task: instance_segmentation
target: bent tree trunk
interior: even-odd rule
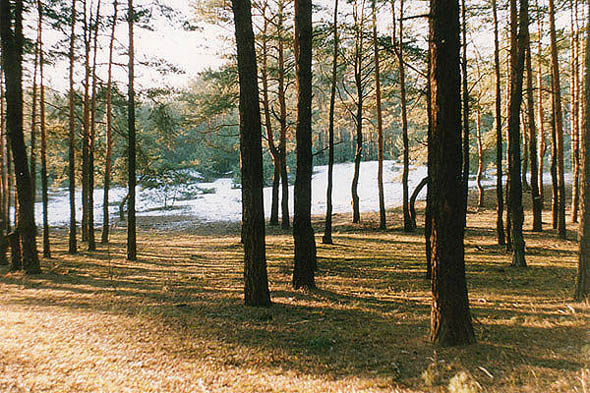
[[[261,124],[254,38],[252,27],[251,8],[250,0],[232,0],[238,58],[238,67],[240,90],[239,108],[240,116],[240,148],[242,163],[242,189],[243,223],[242,237],[244,248],[244,279],[245,283],[244,292],[244,301],[247,306],[269,306],[271,302],[268,284],[265,251],[265,236],[263,194],[263,178],[262,157]]]
[[[413,192],[410,198],[409,202],[410,218],[412,222],[412,226],[416,229],[416,219],[415,202],[417,198],[417,197],[423,188],[427,185],[428,181],[428,177],[424,177],[421,181],[417,186]]]
[[[470,314],[465,272],[464,253],[464,228],[465,216],[462,181],[462,133],[460,108],[461,96],[461,78],[459,70],[459,1],[431,0],[431,21],[432,27],[430,76],[432,87],[432,158],[431,162],[432,212],[433,225],[432,230],[432,275],[431,340],[439,345],[448,346],[467,344],[476,342]]]

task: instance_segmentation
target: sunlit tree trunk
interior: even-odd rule
[[[292,284],[295,289],[315,287],[315,270],[317,269],[316,248],[313,228],[311,224],[311,181],[313,166],[311,122],[312,86],[312,5],[311,0],[295,0],[295,45],[297,92],[297,122],[296,131],[297,153],[297,167],[295,185],[294,217],[293,230],[295,250],[293,278]]]
[[[586,33],[583,92],[584,107],[583,125],[581,135],[581,168],[582,189],[581,196],[581,217],[579,229],[579,247],[578,270],[575,297],[578,301],[590,298],[590,191],[590,154],[590,118],[589,114],[590,108],[590,32],[587,28]],[[587,22],[590,27],[590,12]]]
[[[530,40],[530,34],[527,34],[526,55],[526,82],[527,90],[526,94],[527,102],[527,110],[530,157],[531,179],[531,194],[533,210],[533,231],[538,232],[542,231],[542,203],[539,191],[538,175],[537,154],[537,131],[535,122],[533,81],[534,77],[532,67],[532,60]]]
[[[383,135],[383,126],[382,111],[381,94],[380,65],[378,45],[377,19],[376,0],[372,0],[373,20],[373,43],[375,68],[374,72],[375,82],[375,91],[377,118],[378,150],[378,172],[377,176],[379,207],[379,225],[380,229],[386,229],[386,216],[384,192],[383,179],[384,140]],[[336,68],[336,61],[334,64],[334,71]],[[335,73],[334,75],[334,84],[335,82]],[[335,48],[335,56],[336,52],[337,48]],[[405,185],[407,189],[407,181]]]
[[[271,303],[268,285],[265,249],[265,231],[264,220],[261,122],[257,76],[256,57],[252,24],[250,0],[232,0],[238,59],[238,69],[240,88],[239,110],[240,114],[240,148],[242,164],[242,180],[243,228],[244,260],[245,264],[244,271],[244,303],[249,306],[269,306]]]
[[[137,259],[136,230],[136,140],[135,117],[135,100],[134,77],[134,24],[135,14],[133,6],[133,0],[128,0],[128,19],[129,53],[128,80],[128,194],[129,192],[128,205],[127,234],[127,259],[133,261]]]
[[[101,243],[106,244],[109,239],[109,194],[111,177],[112,163],[112,77],[113,54],[116,26],[117,22],[118,4],[117,0],[113,1],[113,17],[111,29],[111,34],[109,46],[109,55],[106,94],[106,149],[105,162],[103,202],[103,225],[101,237]]]
[[[538,50],[537,59],[537,78],[538,100],[538,115],[539,137],[539,158],[538,163],[539,167],[538,174],[539,193],[542,207],[544,203],[544,189],[543,182],[544,160],[546,149],[544,124],[544,116],[543,93],[542,79],[543,75],[542,70],[542,40],[538,38],[537,52]],[[538,12],[537,17],[538,33],[538,37],[543,37],[542,18],[540,12]],[[536,8],[539,9],[538,3],[536,0]]]
[[[50,231],[48,215],[49,198],[48,197],[48,183],[47,160],[47,141],[46,118],[45,92],[44,79],[44,54],[42,34],[43,12],[42,4],[41,0],[37,0],[38,21],[39,39],[39,79],[40,100],[39,104],[40,116],[41,148],[40,152],[41,156],[41,172],[42,192],[43,214],[43,255],[46,259],[51,257],[50,242]]]
[[[35,42],[34,51],[33,79],[32,82],[31,107],[31,118],[30,141],[30,165],[31,185],[33,204],[36,199],[36,189],[37,155],[37,145],[38,113],[38,109],[37,105],[38,101],[38,84],[39,54],[40,37],[39,24],[37,27],[37,37]]]
[[[577,0],[570,0],[571,16],[571,60],[570,64],[571,68],[570,88],[571,96],[571,147],[573,180],[572,181],[572,196],[571,219],[574,224],[578,222],[579,189],[580,167],[579,144],[579,137],[580,131],[578,126],[579,110],[579,77],[578,70],[579,66],[578,61],[579,49],[577,13],[578,9]]]
[[[9,212],[7,204],[9,188],[8,189],[7,168],[7,151],[5,122],[4,103],[4,86],[2,72],[0,72],[0,265],[8,265],[7,253],[9,244],[7,236],[9,231],[8,229],[9,221]]]
[[[24,138],[23,123],[23,102],[22,79],[23,46],[24,42],[22,18],[23,12],[23,0],[15,0],[12,8],[10,0],[0,0],[0,34],[2,62],[5,79],[6,109],[6,124],[7,132],[13,154],[12,157],[14,164],[17,187],[18,209],[18,224],[17,233],[21,236],[22,246],[22,265],[27,274],[40,273],[40,267],[36,244],[36,231],[34,213],[34,203],[32,196],[31,180]]]
[[[555,13],[554,0],[548,0],[549,10],[550,33],[551,43],[551,64],[552,86],[554,109],[554,121],[556,150],[557,184],[557,227],[560,239],[566,239],[565,210],[565,194],[564,171],[564,154],[563,131],[563,117],[561,103],[561,94],[560,75],[558,62],[557,45],[557,41],[555,27]]]
[[[360,15],[359,12],[358,0],[353,7],[353,15],[355,23],[354,76],[354,82],[357,94],[356,103],[356,111],[354,118],[356,133],[356,143],[354,161],[354,169],[352,182],[351,186],[353,223],[360,223],[360,201],[358,193],[358,185],[360,174],[360,166],[362,158],[363,148],[363,116],[364,94],[363,72],[364,54],[364,1],[360,7]]]
[[[463,132],[463,166],[462,170],[463,188],[463,200],[465,212],[465,221],[466,219],[468,196],[468,188],[470,163],[470,159],[469,155],[470,151],[470,135],[469,112],[469,91],[468,84],[467,61],[467,35],[466,0],[461,0],[461,18],[462,26],[461,30],[462,36],[462,59],[461,64],[462,86],[462,110]]]
[[[334,123],[335,103],[338,61],[338,49],[339,45],[338,28],[338,0],[334,1],[333,37],[334,45],[333,49],[332,70],[329,116],[329,154],[328,173],[327,196],[327,205],[324,234],[322,240],[324,244],[333,244],[332,233],[332,199],[333,177],[334,155]]]
[[[494,31],[494,60],[495,82],[495,116],[496,138],[496,168],[497,172],[496,177],[497,216],[496,223],[496,230],[498,245],[505,245],[505,236],[503,218],[504,207],[502,173],[502,149],[503,145],[502,138],[501,96],[501,79],[500,72],[499,47],[497,7],[496,0],[492,0],[492,4]]]
[[[470,314],[465,272],[464,249],[464,230],[465,216],[462,181],[461,87],[461,78],[459,60],[460,45],[459,30],[459,5],[457,0],[432,0],[430,16],[432,27],[430,79],[432,86],[431,93],[433,126],[432,133],[432,152],[431,169],[432,177],[429,185],[432,189],[432,215],[433,219],[432,238],[432,288],[433,298],[431,310],[431,328],[430,339],[439,345],[446,346],[469,344],[476,342]]]
[[[407,105],[405,79],[405,71],[403,53],[403,27],[404,13],[403,15],[404,5],[403,0],[400,0],[399,37],[396,40],[396,31],[395,10],[394,3],[392,0],[393,32],[393,45],[397,48],[396,52],[398,59],[398,67],[400,90],[401,117],[403,149],[402,195],[402,208],[404,219],[404,231],[409,232],[414,230],[410,216],[409,207],[409,190],[408,186],[409,166],[409,146],[408,133],[407,110]]]

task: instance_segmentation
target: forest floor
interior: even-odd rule
[[[175,217],[141,217],[138,235],[138,262],[125,261],[125,231],[116,228],[109,247],[98,244],[98,251],[68,255],[66,231],[53,230],[53,258],[42,260],[43,274],[30,277],[0,269],[0,392],[13,392],[493,392],[590,392],[590,304],[572,302],[576,275],[577,225],[568,223],[568,240],[559,240],[554,229],[532,234],[529,211],[525,222],[528,270],[510,268],[510,254],[497,244],[495,233],[495,212],[491,203],[485,211],[470,207],[465,245],[467,278],[477,344],[458,348],[437,348],[428,341],[430,314],[430,285],[425,279],[423,230],[410,234],[402,233],[400,210],[389,211],[389,230],[377,230],[378,215],[364,213],[362,225],[350,225],[350,215],[335,216],[334,246],[320,245],[322,220],[316,219],[319,265],[316,291],[295,291],[290,287],[293,248],[291,232],[269,227],[267,234],[269,276],[273,307],[263,309],[242,306],[242,248],[239,241],[239,225],[233,222],[198,225],[172,231],[159,229]],[[550,228],[550,212],[544,211],[544,228]]]

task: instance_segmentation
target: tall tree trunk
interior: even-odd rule
[[[41,154],[41,172],[42,192],[43,214],[43,255],[46,259],[51,257],[50,242],[50,230],[48,216],[48,207],[49,203],[48,194],[47,150],[46,120],[45,101],[44,70],[44,55],[42,33],[43,11],[41,0],[37,0],[39,40],[39,72],[40,108]]]
[[[287,170],[286,153],[287,129],[287,114],[285,92],[285,71],[283,27],[284,17],[283,19],[284,4],[283,0],[279,0],[278,7],[279,5],[278,16],[277,33],[279,38],[278,43],[278,95],[280,116],[279,120],[280,124],[280,133],[279,152],[281,164],[280,166],[281,170],[281,224],[284,229],[290,228],[289,209],[289,183]]]
[[[94,222],[94,159],[96,132],[96,99],[97,78],[96,73],[98,45],[98,33],[100,21],[100,11],[101,1],[97,0],[97,4],[94,30],[93,45],[93,60],[91,77],[92,79],[92,84],[90,108],[90,126],[89,143],[88,166],[88,250],[92,251],[96,249]]]
[[[8,231],[9,219],[9,212],[7,204],[9,192],[7,174],[7,151],[5,122],[4,111],[4,86],[2,72],[0,72],[0,265],[8,265],[7,252],[9,246],[7,237],[9,230]]]
[[[238,68],[240,88],[239,110],[240,114],[240,146],[242,165],[243,242],[244,246],[244,279],[245,283],[244,294],[245,304],[251,306],[269,306],[271,302],[268,284],[265,251],[265,231],[264,220],[261,124],[258,87],[257,80],[256,58],[252,25],[250,0],[232,0],[238,58]]]
[[[270,104],[268,90],[268,32],[269,18],[266,14],[267,7],[266,3],[263,7],[264,16],[263,14],[264,22],[262,44],[262,67],[261,74],[262,78],[263,100],[263,109],[265,117],[264,123],[266,131],[269,149],[272,159],[274,169],[273,174],[271,201],[271,206],[270,225],[279,225],[279,195],[280,173],[280,154],[274,143],[274,134],[272,126]]]
[[[579,137],[580,131],[578,127],[579,109],[579,75],[578,70],[579,66],[578,61],[579,49],[577,11],[578,11],[577,0],[570,0],[571,16],[571,79],[570,83],[571,99],[571,144],[572,166],[573,177],[572,184],[572,196],[571,219],[574,224],[578,222],[579,189],[580,167],[579,144]]]
[[[378,150],[378,172],[377,176],[379,207],[379,225],[380,229],[386,229],[386,216],[384,192],[383,179],[383,170],[384,148],[383,129],[381,91],[380,70],[380,65],[378,45],[378,36],[376,18],[377,20],[376,0],[372,0],[373,16],[373,42],[375,69],[375,91],[377,118]],[[336,63],[334,63],[334,71],[336,68]],[[335,71],[333,83],[335,83]],[[337,48],[335,48],[335,57]],[[334,25],[337,24],[335,20]],[[407,188],[407,181],[405,185]]]
[[[69,145],[68,154],[68,169],[69,191],[70,219],[69,226],[69,246],[68,251],[71,255],[77,253],[76,216],[75,175],[75,100],[74,80],[75,48],[76,0],[72,0],[71,19],[70,43],[69,60],[69,92],[68,96],[69,106],[69,134],[68,141]]]
[[[501,97],[501,78],[500,71],[498,26],[497,7],[496,0],[492,0],[492,5],[494,28],[494,45],[495,43],[494,56],[495,84],[495,116],[496,138],[496,171],[497,169],[496,182],[497,212],[496,226],[497,240],[499,245],[505,245],[505,236],[503,218],[504,207],[502,173],[502,147],[503,149],[502,134]]]
[[[324,244],[333,244],[332,233],[332,211],[333,207],[332,202],[333,177],[334,155],[334,124],[335,102],[337,77],[338,55],[339,40],[338,33],[338,0],[334,1],[333,37],[334,45],[333,49],[332,70],[330,101],[329,114],[329,138],[328,143],[329,152],[328,175],[327,194],[326,198],[327,202],[327,208],[326,213],[324,234],[322,240]]]
[[[40,273],[40,267],[35,238],[36,232],[32,194],[31,181],[24,138],[23,125],[22,61],[23,57],[23,46],[24,42],[22,20],[23,0],[15,0],[13,10],[9,0],[0,0],[0,30],[2,63],[5,81],[6,102],[7,106],[6,117],[7,121],[6,125],[12,151],[17,185],[18,209],[18,232],[21,236],[23,257],[23,266],[27,274]],[[11,28],[11,12],[14,11],[14,28]]]
[[[128,0],[128,21],[129,49],[128,88],[128,185],[128,194],[129,192],[128,205],[127,234],[127,259],[133,261],[137,259],[136,230],[136,140],[135,117],[135,100],[134,77],[134,22],[135,14],[133,6],[133,0]]]
[[[404,5],[403,0],[400,1],[399,36],[397,44],[396,41],[395,16],[394,1],[392,1],[393,46],[397,48],[396,52],[398,59],[398,67],[400,90],[400,98],[402,126],[403,160],[402,185],[402,208],[404,219],[404,231],[410,232],[415,229],[412,225],[409,209],[409,189],[408,185],[409,169],[409,146],[407,116],[407,105],[405,81],[405,71],[403,53],[403,24],[404,16],[403,11]]]
[[[476,181],[478,192],[478,207],[483,209],[484,203],[484,189],[482,185],[483,171],[483,149],[481,117],[481,109],[479,104],[476,109],[476,128],[477,136],[478,158],[478,167]]]
[[[435,166],[433,155],[434,151],[433,142],[433,119],[432,96],[432,88],[430,71],[431,67],[432,41],[433,32],[432,31],[432,23],[429,23],[427,63],[426,76],[427,74],[426,90],[428,126],[427,133],[427,176],[428,180],[426,201],[424,230],[425,242],[426,266],[426,271],[425,278],[429,281],[432,277],[432,246],[435,240],[432,238],[433,230],[433,205],[434,203],[431,183],[433,167]]]
[[[565,193],[564,170],[564,153],[563,130],[563,117],[561,103],[561,91],[560,78],[557,49],[557,41],[555,27],[555,17],[554,0],[548,0],[549,10],[550,33],[551,41],[551,71],[553,84],[552,89],[554,97],[554,115],[556,139],[557,191],[557,227],[560,239],[566,239],[565,209]]]
[[[578,238],[579,245],[578,271],[575,295],[575,299],[581,301],[590,298],[590,191],[590,154],[590,116],[588,116],[590,108],[590,30],[586,29],[586,38],[584,66],[584,74],[583,93],[584,107],[583,125],[581,135],[582,142],[581,145],[581,173],[582,181],[581,204],[581,215]],[[590,12],[588,16],[587,26],[590,26]]]
[[[312,4],[311,0],[295,0],[295,46],[297,89],[297,126],[296,130],[297,152],[297,171],[296,171],[293,231],[295,248],[293,283],[293,288],[315,288],[315,280],[314,273],[317,267],[316,247],[313,228],[311,224],[311,181],[313,165],[311,124],[312,84]]]
[[[82,148],[82,241],[88,241],[89,237],[89,195],[90,191],[89,186],[89,162],[90,140],[90,81],[91,77],[90,54],[92,34],[90,26],[92,19],[92,11],[88,12],[88,7],[87,0],[83,0],[83,15],[84,61],[84,67],[83,98],[82,102],[83,108],[83,122],[82,127],[83,131]]]
[[[105,162],[103,202],[103,225],[101,237],[101,244],[108,244],[109,234],[109,195],[112,164],[112,78],[113,52],[116,26],[117,22],[118,4],[117,0],[113,1],[113,18],[111,30],[111,35],[109,47],[108,73],[107,80],[106,103],[106,151]]]
[[[541,201],[541,205],[543,208],[544,200],[544,189],[543,182],[544,160],[546,149],[544,124],[544,116],[543,93],[542,79],[543,75],[542,70],[542,40],[538,38],[538,43],[537,48],[538,52],[537,57],[537,88],[539,93],[538,98],[538,108],[539,142],[539,152],[538,167],[539,165],[538,175],[539,193]],[[543,37],[542,18],[540,11],[537,12],[538,37]],[[538,1],[536,1],[536,7],[539,11]]]
[[[527,120],[524,115],[524,109],[521,110],[522,136],[522,160],[521,158],[522,166],[522,173],[521,177],[522,181],[522,188],[524,192],[528,192],[531,188],[528,182],[527,177],[529,158],[528,152],[529,150],[529,143],[528,126]]]
[[[466,33],[467,29],[466,6],[466,0],[461,0],[461,18],[462,26],[461,30],[462,34],[462,59],[461,64],[462,86],[462,106],[463,136],[463,166],[462,170],[463,188],[464,217],[465,221],[464,225],[466,226],[468,196],[470,160],[469,156],[470,150],[470,136],[469,113],[469,91],[468,84],[467,61],[467,42]]]
[[[353,223],[360,223],[360,199],[358,193],[358,185],[360,174],[360,166],[362,158],[363,148],[363,106],[364,102],[363,69],[363,63],[364,55],[363,51],[364,37],[364,8],[362,5],[359,16],[358,1],[354,5],[355,36],[354,63],[354,82],[357,94],[356,109],[356,113],[354,116],[356,132],[356,143],[354,161],[354,172],[351,186],[352,202]]]
[[[37,120],[38,112],[37,104],[38,98],[38,82],[37,82],[39,63],[39,53],[40,37],[39,24],[37,27],[37,36],[34,48],[34,56],[33,75],[32,86],[31,109],[30,154],[30,165],[31,187],[33,203],[35,203],[36,197],[36,180],[37,150],[37,132],[38,124]]]
[[[522,202],[521,168],[520,145],[520,110],[522,102],[522,91],[526,42],[528,27],[528,0],[520,0],[519,18],[517,15],[516,0],[510,0],[511,50],[510,62],[511,66],[510,79],[510,88],[508,122],[509,138],[509,162],[510,184],[509,191],[510,201],[511,235],[513,251],[512,266],[521,267],[526,267],[525,252],[525,243],[522,232],[524,218]],[[518,33],[516,32],[518,22]]]
[[[464,249],[464,206],[462,172],[462,133],[460,104],[461,77],[459,67],[460,40],[459,35],[459,5],[457,0],[431,0],[430,20],[432,27],[430,79],[432,84],[432,115],[433,119],[432,142],[432,177],[429,185],[432,189],[432,214],[433,218],[432,239],[432,287],[431,328],[430,339],[439,345],[448,346],[475,343],[475,337],[470,314],[465,272]]]
[[[505,100],[506,104],[506,108],[505,112],[507,121],[506,132],[506,142],[507,146],[506,153],[506,160],[509,166],[510,166],[510,150],[511,139],[509,133],[509,127],[508,125],[509,121],[508,116],[510,103],[511,81],[511,62],[510,60],[511,56],[510,52],[511,42],[511,24],[508,22],[507,37],[507,43],[506,68],[506,94],[507,100]],[[506,190],[505,194],[506,208],[506,249],[509,253],[513,251],[512,240],[512,220],[511,216],[512,212],[511,207],[511,195],[510,193],[511,177],[510,167],[507,172]],[[517,32],[515,28],[514,36],[516,36]]]
[[[542,203],[539,191],[538,174],[537,151],[537,131],[535,122],[533,82],[534,77],[532,67],[532,60],[530,38],[530,34],[527,34],[526,55],[526,68],[527,102],[527,106],[529,134],[530,163],[531,173],[531,194],[533,210],[533,232],[542,232]]]

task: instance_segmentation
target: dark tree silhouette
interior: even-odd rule
[[[448,346],[474,343],[475,339],[470,313],[465,273],[464,250],[464,229],[465,215],[462,180],[461,77],[459,67],[460,40],[459,35],[459,4],[457,0],[432,0],[430,18],[432,33],[430,55],[431,102],[432,106],[431,163],[429,188],[432,188],[432,249],[431,253],[433,301],[431,311],[431,340],[439,345]]]
[[[135,15],[133,5],[133,0],[128,0],[128,17],[129,39],[128,97],[128,196],[127,245],[127,259],[132,261],[137,259],[136,232],[136,213],[135,209],[136,201],[136,140],[135,117],[135,101],[134,78],[134,21]]]
[[[12,6],[10,0],[0,0],[0,29],[2,68],[5,77],[6,111],[6,120],[7,134],[11,146],[17,187],[18,209],[18,225],[17,232],[22,242],[22,266],[28,274],[40,273],[40,267],[36,244],[36,230],[34,218],[34,205],[31,178],[28,163],[23,128],[23,102],[22,79],[23,46],[24,42],[23,29],[23,0],[15,0]]]
[[[312,5],[311,0],[295,0],[295,44],[297,95],[297,105],[296,148],[297,165],[294,197],[294,213],[293,230],[295,250],[293,278],[292,284],[295,289],[316,287],[314,273],[317,267],[315,238],[311,222],[311,181],[313,166],[311,122],[312,86]]]

